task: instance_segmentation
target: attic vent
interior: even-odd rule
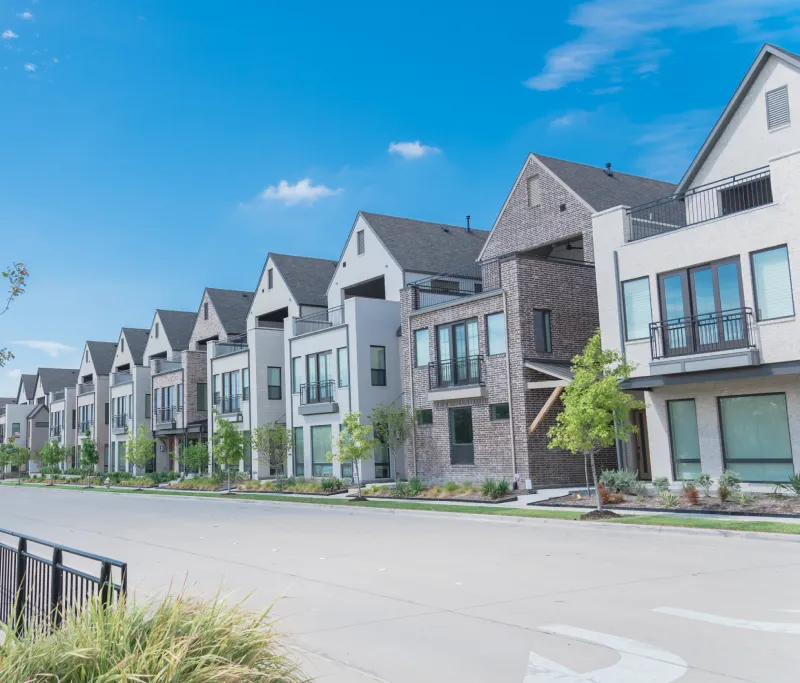
[[[766,101],[768,130],[772,130],[790,125],[790,116],[788,94],[788,86],[785,85],[781,87],[767,92],[765,96]]]

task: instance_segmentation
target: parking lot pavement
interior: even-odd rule
[[[800,663],[800,610],[800,589],[800,542],[794,539],[633,527],[610,527],[553,520],[489,518],[449,514],[261,502],[216,500],[6,487],[0,488],[0,526],[128,561],[131,586],[138,596],[163,593],[170,585],[184,585],[191,593],[210,594],[221,588],[246,596],[253,608],[271,605],[308,673],[324,681],[527,683],[594,681],[598,683],[642,683],[750,681],[761,683],[796,681]]]

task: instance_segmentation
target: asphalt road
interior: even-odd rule
[[[483,518],[437,513],[336,508],[301,504],[211,500],[5,487],[0,487],[0,526],[127,561],[136,596],[163,593],[173,582],[193,593],[212,594],[220,588],[248,598],[254,609],[277,601],[274,610],[307,672],[325,682],[457,683],[558,683],[781,682],[797,682],[800,672],[800,540],[534,520]]]

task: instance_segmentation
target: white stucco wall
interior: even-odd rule
[[[270,255],[268,259],[261,278],[256,289],[255,294],[247,320],[248,331],[256,325],[256,319],[260,316],[285,307],[289,308],[289,317],[297,317],[301,314],[298,304],[294,299],[277,267],[276,267]],[[271,268],[273,272],[273,289],[268,289],[268,272]]]
[[[146,364],[153,355],[165,352],[169,358],[174,352],[164,331],[164,327],[157,312],[156,312],[150,328],[150,332],[144,355],[144,363]],[[155,327],[156,321],[159,325],[159,334],[156,338],[155,331]]]

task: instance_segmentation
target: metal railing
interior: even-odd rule
[[[157,423],[161,424],[174,422],[176,418],[176,411],[174,406],[169,406],[163,407],[163,406],[158,408],[154,411],[156,424]]]
[[[215,352],[214,357],[220,357],[240,352],[248,349],[247,336],[246,334],[242,334],[231,337],[224,341],[217,342],[215,346]]]
[[[5,416],[7,411],[6,406],[4,405],[2,406],[0,406],[0,416]]]
[[[128,424],[129,416],[125,414],[112,415],[112,430],[117,434],[126,432],[128,428]]]
[[[153,360],[153,370],[154,374],[158,374],[180,370],[182,367],[182,358],[178,355],[170,358],[159,358]]]
[[[62,429],[60,425],[55,425],[57,426],[52,426],[50,429],[50,436],[54,438],[58,438],[60,437],[62,433]]]
[[[468,357],[435,362],[429,364],[429,388],[434,389],[474,385],[483,385],[485,378],[483,368],[483,357],[479,356]]]
[[[411,292],[413,309],[417,310],[446,303],[494,289],[498,289],[501,285],[500,270],[500,259],[495,258],[479,263],[472,263],[460,269],[437,275],[409,283],[408,288]]]
[[[89,382],[85,383],[78,384],[78,394],[83,395],[94,392],[95,386],[93,382]]]
[[[651,359],[656,360],[673,357],[756,347],[755,340],[752,310],[748,308],[741,308],[650,323]]]
[[[344,324],[345,320],[345,315],[344,306],[337,307],[298,318],[293,318],[294,326],[294,335],[298,336],[306,333],[313,332]]]
[[[53,402],[63,400],[65,399],[65,390],[63,389],[53,392],[52,391],[51,402]]]
[[[300,386],[300,403],[301,405],[333,402],[335,393],[335,380],[326,380],[321,382],[302,384]]]
[[[120,372],[116,372],[112,373],[112,386],[118,386],[134,382],[133,381],[133,377],[131,372],[125,371]]]
[[[674,194],[627,210],[631,228],[626,241],[634,241],[657,235],[768,204],[773,201],[770,172],[768,166],[757,169],[690,189],[684,193]]]
[[[218,411],[222,414],[232,414],[240,412],[241,408],[241,395],[237,394],[237,395],[224,396],[216,398],[215,405]]]
[[[93,420],[84,420],[82,421],[78,421],[78,430],[80,434],[84,434],[87,430],[91,430],[93,426]]]
[[[0,542],[0,620],[13,628],[21,636],[27,633],[44,635],[57,628],[68,613],[78,613],[93,598],[98,597],[105,606],[121,600],[127,594],[127,563],[53,543],[0,528],[0,535],[17,539],[16,545]],[[29,544],[46,548],[51,556],[43,557],[33,552]],[[82,568],[77,567],[72,564],[80,564]]]

